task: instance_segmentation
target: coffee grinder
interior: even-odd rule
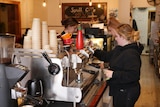
[[[28,72],[29,71],[28,68],[22,65],[16,64],[11,64],[12,52],[13,54],[15,43],[15,37],[13,34],[3,33],[5,34],[0,34],[0,107],[18,107],[18,104],[14,103],[11,97],[11,90],[15,85],[15,84],[23,79]]]

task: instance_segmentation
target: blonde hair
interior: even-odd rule
[[[107,21],[107,27],[111,27],[115,29],[122,24],[114,17],[110,17]]]
[[[128,40],[128,41],[133,42],[137,42],[135,41],[139,40],[140,36],[138,35],[140,34],[139,31],[135,31],[129,24],[123,24],[118,21],[115,17],[111,17],[108,19],[107,26],[108,27],[110,27],[116,30],[120,36],[122,36]]]
[[[140,38],[140,32],[138,31],[133,31],[135,32],[134,35],[134,41],[138,41]]]
[[[134,38],[136,37],[134,36],[139,36],[139,33],[135,33],[137,32],[128,24],[121,24],[121,25],[117,27],[117,33],[121,36],[122,36],[126,39],[131,42],[134,42],[138,40]]]

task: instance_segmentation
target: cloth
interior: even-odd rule
[[[136,31],[138,31],[138,29],[137,24],[135,19],[133,19],[132,24],[133,29]]]
[[[100,60],[105,62],[109,62],[110,69],[114,71],[111,79],[107,81],[107,82],[110,87],[110,89],[109,94],[114,97],[115,96],[121,99],[121,96],[117,96],[117,92],[122,89],[126,89],[126,90],[130,88],[131,87],[135,88],[136,87],[139,85],[140,73],[141,64],[141,60],[140,56],[144,48],[142,44],[135,42],[136,43],[129,44],[122,47],[117,45],[114,49],[108,52],[100,50],[96,50],[94,53],[94,56],[98,58]],[[114,106],[117,107],[122,107],[120,106]],[[124,105],[123,107],[128,107]],[[136,100],[134,99],[133,99],[134,101]]]

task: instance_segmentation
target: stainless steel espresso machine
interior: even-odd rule
[[[11,91],[14,87],[17,82],[21,81],[28,72],[29,71],[28,68],[22,65],[16,64],[11,64],[12,54],[14,49],[15,41],[15,36],[11,34],[5,33],[7,34],[0,34],[0,107],[18,107],[17,99],[14,99],[13,101]]]
[[[94,103],[93,107],[98,102],[106,87],[106,83],[100,80],[102,79],[101,72],[102,74],[101,70],[97,65],[99,64],[93,64],[91,60],[92,60],[92,56],[90,51],[86,48],[78,52],[74,52],[70,55],[68,51],[64,51],[58,55],[53,55],[52,52],[45,50],[22,49],[15,49],[15,53],[16,57],[14,63],[20,63],[23,65],[28,66],[31,71],[31,74],[28,80],[33,79],[37,79],[42,81],[43,90],[43,94],[42,97],[45,101],[46,103],[43,107],[51,106],[58,107],[62,107],[64,106],[60,104],[64,102],[72,104],[68,107],[86,107]],[[48,55],[47,57],[45,51],[46,51]],[[54,65],[51,67],[52,63]],[[49,69],[53,68],[53,70]],[[57,101],[59,105],[57,105]],[[90,64],[87,63],[90,62]]]

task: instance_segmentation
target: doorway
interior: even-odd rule
[[[21,31],[20,27],[21,29],[20,17],[19,4],[21,3],[17,2],[6,2],[8,3],[4,2],[6,3],[0,3],[0,33],[8,33],[15,34],[16,36],[16,42],[19,43],[21,39]]]
[[[143,44],[147,46],[148,42],[148,33],[150,32],[149,29],[151,28],[149,28],[150,26],[148,25],[151,25],[151,21],[150,23],[151,19],[149,22],[149,17],[151,18],[152,15],[152,21],[154,18],[155,7],[144,7],[142,8],[138,7],[136,8],[135,8],[132,10],[133,12],[132,11],[133,15],[133,19],[135,19],[137,23],[138,29],[140,32],[140,39],[139,41]]]

